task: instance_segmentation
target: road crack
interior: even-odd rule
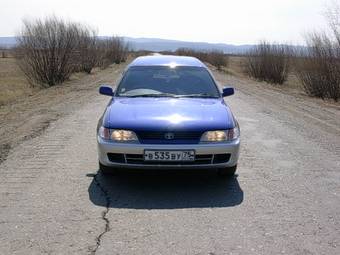
[[[111,203],[111,199],[108,193],[108,192],[103,186],[98,179],[98,174],[100,173],[96,172],[98,173],[93,176],[93,179],[96,185],[104,196],[106,201],[106,207],[104,211],[102,211],[101,216],[103,221],[105,221],[105,227],[103,231],[96,237],[96,243],[95,247],[91,250],[91,254],[96,254],[97,251],[101,244],[102,238],[106,233],[110,231],[110,222],[107,216],[107,213],[108,215],[110,209],[109,207]]]

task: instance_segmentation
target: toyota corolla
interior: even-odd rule
[[[115,90],[108,86],[100,86],[100,93],[112,97],[98,123],[97,134],[99,161],[99,167],[103,174],[109,174],[118,169],[130,168],[137,169],[217,169],[220,174],[226,176],[233,176],[236,170],[239,153],[240,139],[240,131],[238,123],[223,98],[234,94],[234,88],[226,87],[220,90],[212,74],[204,63],[193,57],[171,56],[147,56],[136,58],[125,70]]]

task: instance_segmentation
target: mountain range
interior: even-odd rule
[[[251,45],[237,45],[218,43],[194,42],[175,40],[164,39],[154,38],[140,38],[124,37],[124,39],[129,45],[132,50],[143,50],[159,52],[160,51],[174,51],[180,48],[188,48],[207,51],[210,50],[217,50],[222,51],[225,53],[234,54],[243,53],[253,46]],[[10,48],[16,45],[16,41],[15,37],[0,37],[0,47]],[[104,36],[101,38],[105,38]]]
[[[243,53],[250,49],[253,45],[238,45],[219,43],[195,42],[191,42],[185,41],[164,39],[154,38],[138,38],[124,37],[125,41],[129,44],[132,49],[137,50],[162,51],[174,51],[180,48],[187,48],[206,51],[211,50],[217,50],[222,51],[226,53],[232,54]]]
[[[179,48],[188,48],[192,49],[205,51],[216,50],[222,51],[227,54],[241,54],[246,52],[254,46],[250,44],[238,45],[219,43],[195,42],[165,39],[153,38],[143,38],[123,37],[128,44],[131,50],[137,50],[135,51],[143,50],[156,52],[167,51],[175,51]],[[15,37],[0,37],[0,48],[8,48],[12,47],[16,45],[16,41]],[[293,49],[297,49],[302,50],[306,48],[305,46],[288,46]],[[107,38],[107,36],[100,36],[100,38]]]

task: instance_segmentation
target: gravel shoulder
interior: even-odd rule
[[[232,84],[236,89],[236,95],[226,99],[240,123],[242,135],[242,146],[237,178],[222,181],[212,173],[160,173],[127,174],[106,178],[98,174],[95,134],[97,121],[109,99],[97,94],[97,89],[100,83],[114,83],[124,67],[120,65],[71,82],[64,87],[56,87],[0,109],[0,145],[8,144],[10,149],[0,165],[0,254],[95,254],[316,254],[340,254],[340,112],[339,105],[320,101],[243,78],[215,72],[217,78],[221,84]]]

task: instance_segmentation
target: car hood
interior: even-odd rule
[[[183,130],[188,131],[196,131],[219,130],[233,128],[235,124],[233,116],[229,108],[222,99],[213,99],[183,98],[177,99],[171,98],[114,98],[108,106],[104,115],[103,122],[103,126],[109,128],[134,130],[135,131],[179,131]]]

